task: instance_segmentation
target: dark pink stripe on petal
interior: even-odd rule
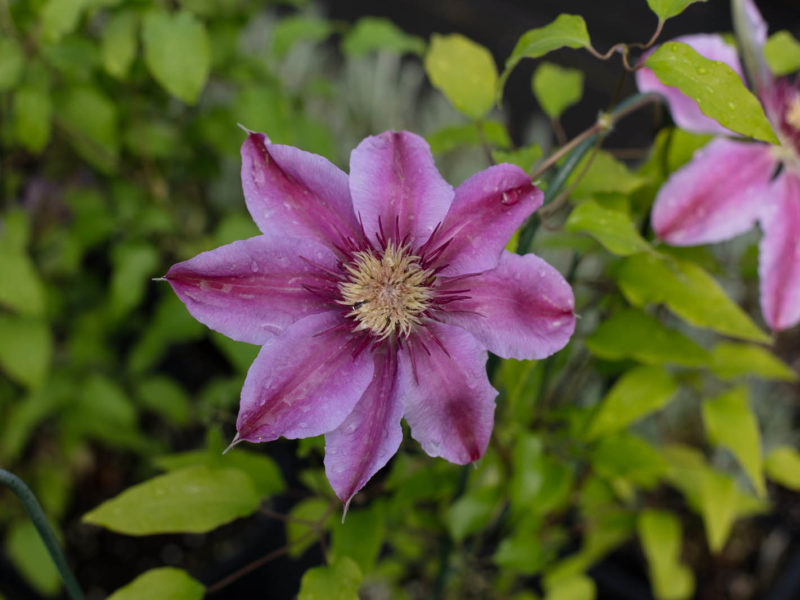
[[[762,216],[761,223],[764,233],[760,246],[759,262],[761,303],[765,320],[772,329],[777,331],[789,328],[800,322],[800,180],[795,173],[787,171],[776,180],[770,189],[769,208]]]
[[[463,329],[439,323],[430,323],[426,329],[418,332],[429,352],[420,351],[415,354],[415,368],[407,351],[400,353],[401,374],[409,388],[403,399],[406,420],[410,426],[412,435],[430,456],[439,456],[457,464],[465,464],[480,458],[486,450],[492,431],[496,392],[489,382],[485,366],[488,355],[481,343]]]
[[[470,291],[463,293],[470,298],[448,304],[437,316],[446,322],[466,329],[492,352],[504,358],[527,359],[541,359],[563,348],[569,340],[575,328],[574,299],[571,287],[558,271],[540,258],[532,254],[520,256],[504,251],[497,268],[474,276],[464,281],[452,282],[454,289],[468,287]],[[451,286],[445,279],[442,288],[445,292]]]
[[[396,355],[384,349],[375,354],[373,378],[369,386],[350,414],[339,427],[326,434],[325,466],[327,477],[338,497],[346,504],[396,452],[402,440],[401,422],[403,409],[400,399],[397,359]]]
[[[305,438],[329,432],[338,427],[350,413],[369,384],[373,374],[372,356],[366,351],[354,359],[352,337],[348,332],[335,331],[314,337],[321,332],[333,330],[342,318],[339,312],[308,316],[290,326],[283,335],[273,338],[266,343],[249,370],[242,390],[240,410],[237,421],[237,430],[240,438],[251,442],[270,441],[282,436],[289,438]]]
[[[442,275],[454,275],[479,272],[495,267],[502,251],[517,228],[542,204],[543,194],[531,181],[527,174],[516,165],[502,164],[491,167],[472,176],[456,189],[452,206],[434,239],[442,242],[451,241],[437,262],[449,265],[442,271]],[[437,244],[433,244],[431,250],[435,251]]]
[[[277,232],[295,237],[311,237],[331,247],[340,243],[343,236],[357,237],[360,230],[352,210],[347,175],[323,157],[288,146],[269,144],[265,134],[251,133],[242,145],[242,185],[248,209],[259,228],[265,233]]]
[[[294,322],[308,315],[330,310],[329,302],[325,298],[310,292],[305,286],[331,286],[324,271],[311,263],[330,269],[336,265],[336,256],[324,246],[308,240],[260,236],[237,242],[206,252],[170,268],[166,278],[192,315],[199,321],[233,339],[261,345]]]
[[[673,119],[677,125],[683,129],[697,133],[715,133],[732,134],[729,130],[702,113],[695,100],[687,96],[677,88],[664,85],[650,68],[644,67],[635,72],[637,86],[641,92],[653,92],[661,94],[666,101]],[[725,43],[720,35],[700,34],[678,37],[673,41],[684,42],[706,58],[726,63],[738,74],[743,77],[742,69],[735,48]],[[653,52],[649,51],[645,57]]]
[[[401,240],[408,235],[411,246],[417,246],[425,242],[447,213],[453,198],[453,189],[441,176],[436,168],[428,144],[423,138],[411,133],[390,131],[364,140],[351,152],[350,169],[350,187],[354,209],[363,221],[365,231],[373,242],[378,242],[379,222],[388,237]]]
[[[691,162],[673,174],[657,195],[651,218],[653,227],[658,236],[673,245],[695,245],[726,240],[747,230],[755,223],[771,176],[776,165],[771,146],[766,144],[734,141],[718,137],[696,153]]]

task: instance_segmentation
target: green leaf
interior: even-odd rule
[[[537,58],[562,47],[576,48],[585,48],[591,46],[590,38],[583,18],[577,15],[561,14],[551,23],[543,27],[529,30],[520,37],[507,61],[498,86],[498,97],[502,94],[502,90],[509,75],[522,58]]]
[[[681,491],[687,499],[691,507],[701,515],[705,527],[708,544],[712,552],[718,552],[723,548],[735,521],[739,518],[762,511],[767,507],[764,502],[740,490],[732,478],[711,468],[697,450],[685,446],[673,445],[664,448],[663,454],[670,464],[668,476],[672,485]]]
[[[449,532],[456,542],[461,542],[469,535],[483,529],[487,524],[497,505],[499,498],[499,489],[492,487],[482,487],[465,494],[448,507],[445,517],[445,521]]]
[[[725,379],[732,379],[740,376],[753,375],[766,379],[771,379],[787,381],[797,381],[799,375],[791,368],[765,348],[750,344],[731,342],[720,342],[712,349],[710,369],[719,377]]]
[[[25,62],[25,56],[23,50],[14,38],[4,36],[0,38],[0,93],[14,88],[19,81],[24,70]]]
[[[298,14],[281,19],[273,30],[271,42],[271,52],[279,59],[283,59],[295,43],[302,40],[318,42],[324,41],[332,32],[332,25],[330,21],[319,17]]]
[[[596,596],[596,588],[593,580],[585,575],[578,575],[572,577],[559,579],[548,587],[544,600],[595,600]]]
[[[648,489],[654,487],[666,472],[668,467],[666,462],[655,448],[639,437],[627,432],[621,432],[616,434],[603,437],[599,440],[591,455],[592,464],[599,475],[608,480],[623,479],[643,488]]]
[[[135,119],[128,124],[124,136],[125,146],[133,153],[139,156],[149,158],[167,158],[175,154],[180,142],[179,138],[180,132],[175,125],[164,120],[146,119]]]
[[[371,16],[361,18],[344,36],[341,43],[342,52],[351,56],[364,56],[376,50],[384,50],[400,54],[413,53],[421,56],[425,53],[426,44],[424,40],[416,36],[410,35],[397,27],[391,20]]]
[[[347,557],[339,557],[327,566],[316,567],[308,570],[302,577],[298,600],[359,600],[358,591],[363,576],[357,564],[351,559]]]
[[[239,342],[221,334],[212,331],[210,335],[212,343],[222,352],[234,368],[241,373],[246,374],[261,348],[255,345],[244,342]]]
[[[783,30],[776,33],[769,37],[764,47],[764,55],[771,71],[778,76],[791,74],[800,69],[800,42],[788,31]]]
[[[24,250],[15,248],[9,243],[5,243],[5,235],[0,240],[0,304],[20,314],[28,316],[41,316],[44,311],[44,288],[34,265],[32,261]]]
[[[384,540],[385,530],[385,519],[383,506],[379,503],[373,501],[367,508],[350,509],[344,522],[333,526],[331,533],[331,550],[334,557],[348,557],[354,560],[363,573],[370,573],[373,569]]]
[[[595,238],[608,250],[616,255],[625,256],[650,250],[650,246],[641,236],[628,215],[621,211],[606,208],[591,200],[577,206],[570,215],[565,225],[566,230],[573,233],[585,232]]]
[[[53,342],[50,327],[44,321],[34,318],[8,315],[0,313],[0,366],[9,377],[29,388],[36,389],[45,383],[49,369],[53,348]]]
[[[165,376],[154,376],[137,382],[137,399],[142,406],[158,414],[174,425],[185,425],[189,423],[194,413],[186,391],[175,381]]]
[[[152,75],[165,90],[188,104],[195,104],[206,82],[210,68],[210,44],[205,26],[190,13],[185,11],[170,14],[162,10],[151,10],[144,18],[142,33],[146,63]]]
[[[31,86],[18,88],[14,94],[13,115],[13,125],[14,137],[22,147],[35,154],[40,153],[48,143],[51,133],[51,119],[53,108],[49,92],[43,88]]]
[[[796,491],[800,491],[800,453],[795,448],[788,446],[780,446],[771,451],[765,460],[764,467],[769,478],[783,486]]]
[[[460,112],[473,119],[482,119],[492,107],[497,79],[497,70],[491,53],[484,47],[459,34],[452,34],[445,36],[434,34],[424,60],[425,70],[433,85],[445,94],[452,103]]]
[[[310,524],[318,523],[321,528],[329,526],[333,521],[330,509],[330,503],[322,498],[309,498],[294,505],[289,514],[290,518],[286,523],[287,543],[291,546],[288,553],[291,558],[298,558],[317,540],[317,530]]]
[[[638,174],[632,172],[621,162],[605,151],[599,151],[594,154],[590,153],[578,164],[568,180],[568,185],[575,185],[571,192],[571,197],[579,199],[588,199],[602,193],[612,193],[629,194],[640,188],[647,183],[647,179]],[[584,171],[588,164],[588,169]]]
[[[664,304],[674,313],[692,325],[709,328],[725,335],[760,342],[769,342],[769,336],[759,329],[745,313],[727,296],[723,290],[707,272],[692,262],[675,259],[668,256],[643,253],[626,258],[621,264],[616,274],[620,289],[631,304],[640,307],[655,303]]]
[[[463,147],[480,146],[483,140],[477,127],[481,126],[484,141],[491,145],[506,148],[512,143],[504,126],[496,121],[487,120],[480,123],[468,123],[461,125],[449,126],[438,130],[426,138],[433,154],[442,154]]]
[[[570,465],[551,456],[544,452],[542,441],[538,436],[523,432],[517,439],[513,449],[512,458],[513,470],[508,490],[511,502],[512,514],[518,517],[533,512],[544,515],[562,506],[567,500],[572,489],[573,479],[573,471]]]
[[[261,499],[277,495],[285,490],[285,484],[279,468],[272,458],[261,453],[251,452],[235,447],[223,455],[224,447],[210,444],[208,449],[179,453],[155,458],[155,465],[170,472],[194,466],[205,466],[210,469],[215,470],[223,469],[240,471],[250,477],[256,493]]]
[[[509,151],[497,150],[492,150],[492,157],[497,164],[506,163],[513,164],[520,167],[526,172],[530,172],[535,162],[540,159],[543,153],[542,148],[536,144]]]
[[[646,0],[650,8],[658,17],[660,21],[665,21],[665,20],[676,16],[683,12],[689,5],[699,1],[704,2],[708,0]]]
[[[587,438],[592,439],[619,431],[650,413],[664,407],[677,390],[678,386],[674,379],[660,367],[642,366],[630,370],[615,383],[601,403],[587,431]]]
[[[101,37],[101,58],[103,66],[107,73],[118,79],[126,78],[137,53],[137,30],[139,23],[136,13],[132,11],[121,11],[114,14],[106,24]]]
[[[732,452],[747,473],[759,496],[763,497],[766,492],[762,467],[761,442],[757,419],[749,407],[748,392],[746,387],[737,387],[713,399],[703,402],[702,407],[703,419],[709,441],[714,445],[725,447]]]
[[[667,363],[689,366],[699,366],[707,364],[711,358],[709,353],[679,332],[665,327],[655,318],[635,309],[624,309],[603,320],[598,327],[586,340],[586,346],[594,354],[606,360],[619,360],[630,358],[648,364],[657,365]]]
[[[663,84],[676,87],[685,94],[695,100],[703,113],[729,129],[746,136],[776,144],[778,141],[764,113],[762,106],[756,98],[745,86],[738,74],[726,64],[705,58],[689,46],[680,42],[666,42],[648,57],[645,64],[652,69]]]
[[[61,578],[45,546],[32,522],[26,521],[12,527],[7,533],[5,543],[5,552],[19,571],[32,585],[37,591],[46,596],[56,596],[61,588]]]
[[[535,71],[532,80],[532,90],[545,113],[552,119],[558,119],[565,110],[579,101],[583,93],[583,72],[576,69],[564,68],[556,64],[548,62],[542,62]]]
[[[680,520],[669,512],[647,509],[639,515],[637,526],[640,538],[648,564],[650,576],[656,598],[660,600],[683,600],[692,596],[694,589],[694,578],[690,569],[680,563],[682,536]]]
[[[74,31],[78,24],[85,8],[87,4],[87,0],[47,0],[47,3],[42,7],[41,18],[42,34],[45,40],[49,42],[55,42],[65,35]]]
[[[151,598],[158,598],[162,600],[201,600],[205,595],[205,587],[183,570],[171,567],[162,567],[149,570],[139,576],[131,582],[113,593],[107,600],[143,600]]]
[[[202,465],[170,472],[129,488],[116,497],[103,503],[83,517],[84,522],[102,526],[113,531],[130,535],[148,535],[166,533],[205,533],[236,519],[250,515],[258,509],[260,499],[250,478],[242,472],[232,469],[212,470]]]
[[[112,316],[117,319],[129,313],[133,308],[137,307],[143,298],[147,286],[151,283],[150,278],[154,275],[160,264],[160,257],[156,248],[145,242],[128,242],[114,246],[111,253],[111,259],[113,267],[109,293],[109,308]]]
[[[119,141],[117,106],[96,87],[83,86],[70,89],[65,97],[61,100],[57,114],[59,121],[69,132],[71,142],[80,155],[103,172],[110,173],[115,169],[119,156]]]

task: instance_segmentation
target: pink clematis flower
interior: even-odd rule
[[[775,331],[786,329],[800,322],[800,88],[785,78],[775,78],[767,68],[762,51],[767,35],[767,27],[752,0],[734,0],[734,20],[744,55],[747,74],[780,141],[779,146],[719,136],[699,151],[688,164],[673,174],[659,192],[652,210],[652,225],[657,235],[670,244],[684,246],[724,241],[746,231],[758,221],[764,234],[760,243],[759,262],[761,308],[766,322]],[[639,90],[659,92],[665,97],[677,126],[693,132],[736,135],[701,113],[696,103],[677,89],[663,85],[650,69],[644,68],[636,73]],[[693,35],[677,38],[708,58],[726,63],[742,77],[743,73],[736,51],[716,35]]]
[[[236,440],[255,442],[326,435],[325,472],[337,496],[346,503],[393,456],[402,441],[402,417],[427,453],[462,465],[482,457],[492,433],[495,393],[486,375],[487,350],[505,358],[541,359],[566,345],[575,327],[574,300],[570,286],[556,270],[534,254],[519,256],[503,250],[510,236],[542,202],[542,194],[521,168],[506,164],[489,167],[453,189],[438,173],[426,141],[409,132],[387,132],[364,140],[351,154],[350,177],[325,159],[289,146],[271,144],[264,134],[251,133],[242,146],[242,180],[247,207],[263,235],[208,251],[172,267],[166,277],[193,317],[231,338],[263,346],[247,375],[242,392]]]

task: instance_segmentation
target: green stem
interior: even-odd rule
[[[41,506],[36,497],[30,489],[19,477],[4,469],[0,469],[0,483],[9,488],[20,500],[24,506],[35,526],[61,576],[68,594],[72,600],[84,600],[84,595],[78,583],[67,562],[66,558]]]

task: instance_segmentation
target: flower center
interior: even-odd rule
[[[797,94],[789,106],[786,115],[786,122],[796,130],[800,131],[800,94]]]
[[[353,308],[349,314],[357,323],[356,331],[368,331],[381,340],[393,334],[408,336],[415,326],[421,324],[421,315],[429,306],[434,293],[429,284],[433,273],[421,266],[419,257],[410,253],[407,247],[389,242],[382,254],[369,250],[356,252],[354,258],[345,268],[348,274],[348,280],[339,284],[341,299],[338,303]]]

